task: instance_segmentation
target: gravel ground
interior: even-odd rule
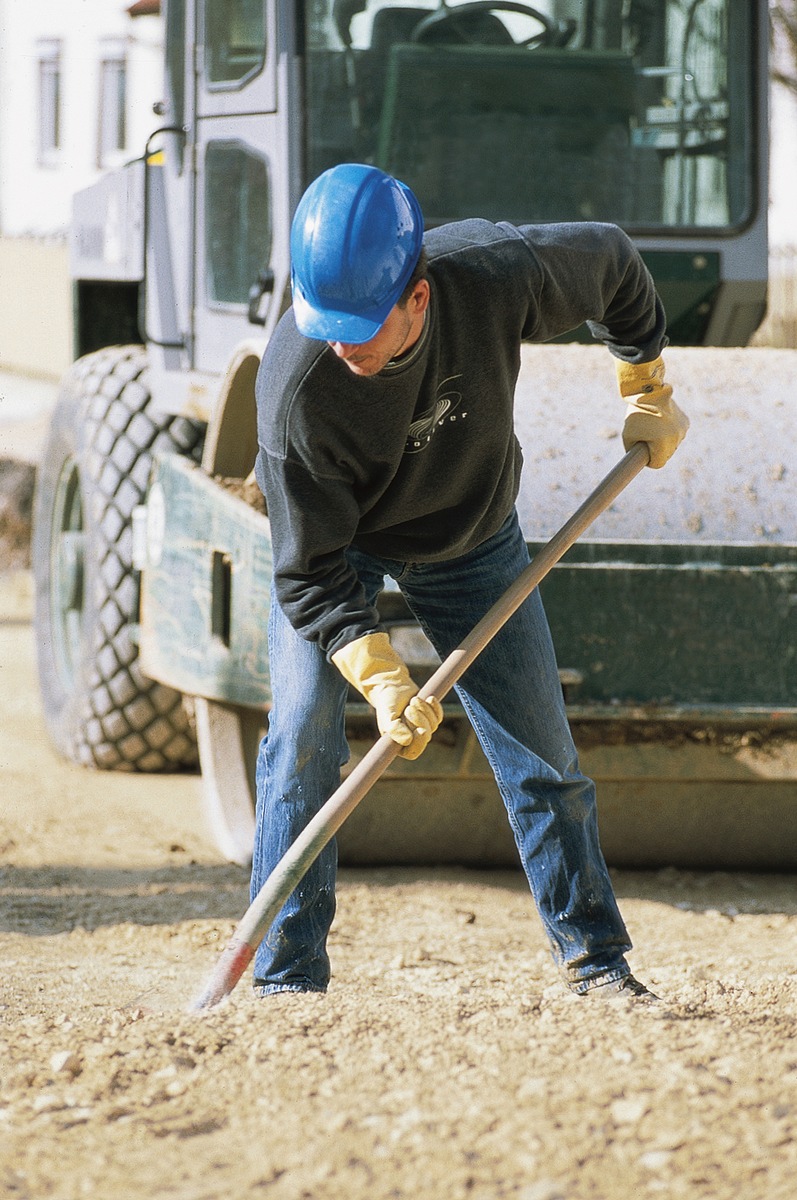
[[[334,976],[329,995],[253,1000],[246,976],[222,1006],[196,1014],[189,1008],[248,903],[246,872],[220,862],[201,825],[195,776],[139,777],[93,774],[57,761],[45,738],[34,681],[29,575],[16,572],[0,582],[0,849],[0,1192],[16,1200],[172,1200],[364,1198],[606,1200],[640,1196],[717,1200],[792,1200],[797,1169],[797,892],[793,876],[616,872],[617,893],[635,942],[633,969],[664,998],[654,1010],[580,1000],[562,990],[525,887],[519,873],[440,870],[343,871],[331,944]]]
[[[247,975],[224,1004],[199,1014],[189,1009],[248,903],[247,873],[221,861],[201,823],[196,776],[97,775],[59,761],[46,740],[36,687],[25,525],[31,479],[50,397],[42,391],[10,394],[0,385],[0,497],[0,796],[0,1194],[15,1200],[318,1200],[495,1200],[625,1200],[640,1197],[693,1200],[794,1200],[797,1167],[797,882],[793,876],[684,872],[614,873],[618,898],[636,944],[631,966],[664,1000],[652,1009],[571,998],[559,981],[520,873],[441,870],[343,871],[331,944],[334,976],[328,996],[252,998]]]

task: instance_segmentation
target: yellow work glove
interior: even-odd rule
[[[415,759],[422,753],[442,719],[443,711],[439,701],[433,697],[422,699],[405,663],[392,647],[386,632],[374,632],[363,636],[346,645],[332,655],[332,661],[347,681],[354,686],[375,709],[378,728],[400,746],[399,755],[407,759]]]
[[[659,357],[649,362],[634,364],[616,359],[617,378],[621,396],[629,402],[622,436],[626,452],[637,442],[647,443],[650,453],[650,467],[662,468],[678,447],[689,427],[689,420],[672,399],[672,387],[664,382],[665,367],[662,358]]]

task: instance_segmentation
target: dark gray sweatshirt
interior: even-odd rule
[[[298,333],[290,310],[282,318],[263,357],[256,383],[260,448],[256,471],[270,514],[277,599],[294,628],[329,654],[380,625],[377,611],[370,606],[344,554],[350,545],[396,561],[439,561],[464,554],[494,534],[508,517],[518,492],[522,459],[513,426],[513,404],[522,340],[543,342],[589,321],[592,334],[619,358],[640,363],[654,359],[666,344],[664,313],[649,273],[629,238],[616,226],[590,223],[516,227],[474,219],[433,229],[425,235],[432,297],[421,341],[406,355],[374,377],[356,377],[324,342],[307,339]]]

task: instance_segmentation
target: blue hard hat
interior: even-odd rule
[[[423,219],[417,199],[407,186],[377,168],[359,164],[341,164],[326,171],[309,186],[296,209],[291,231],[292,284],[294,316],[299,331],[306,337],[357,345],[369,340],[377,333],[402,293],[418,261],[422,245]]]

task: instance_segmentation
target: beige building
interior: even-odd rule
[[[38,0],[24,5],[17,0],[0,0],[0,255],[0,369],[50,377],[58,377],[72,358],[71,305],[66,238],[73,192],[93,182],[104,171],[142,154],[146,138],[158,122],[151,109],[161,92],[162,35],[157,2],[145,0],[132,5],[124,0]]]

